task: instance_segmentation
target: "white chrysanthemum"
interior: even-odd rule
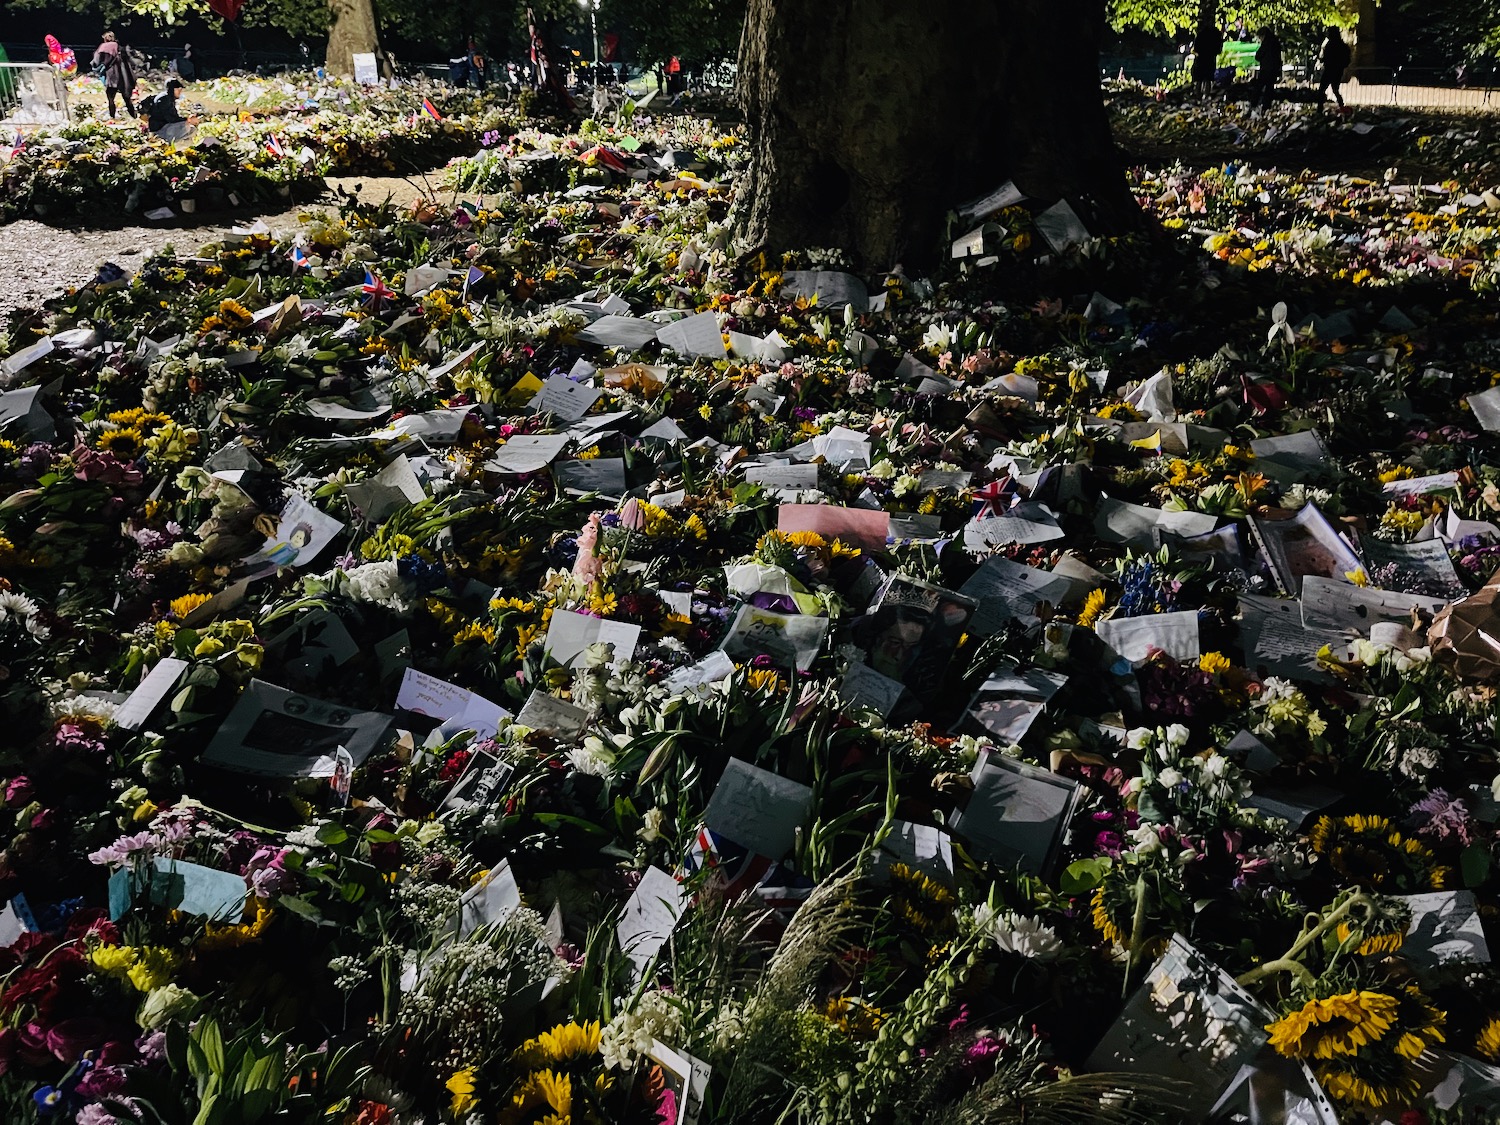
[[[392,560],[367,563],[349,572],[346,576],[347,593],[353,600],[381,605],[399,613],[410,612],[412,607],[406,582],[399,575],[397,562]]]
[[[1015,913],[1004,913],[996,919],[991,932],[997,946],[1003,951],[1017,954],[1030,959],[1041,960],[1050,960],[1060,955],[1064,948],[1063,942],[1053,928],[1033,917]]]
[[[616,762],[616,757],[613,751],[598,738],[591,736],[584,740],[583,745],[568,751],[568,759],[574,769],[585,775],[606,778],[612,775]]]

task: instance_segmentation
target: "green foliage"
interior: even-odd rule
[[[746,0],[603,0],[599,16],[601,30],[627,29],[630,61],[646,66],[665,61],[676,55],[695,62],[734,58],[737,54],[746,12]]]
[[[1217,11],[1216,23],[1221,27],[1243,20],[1252,30],[1266,26],[1287,27],[1317,25],[1352,26],[1356,18],[1353,6],[1337,0],[1196,0],[1110,0],[1109,19],[1114,29],[1135,28],[1168,35],[1194,30],[1204,7]]]

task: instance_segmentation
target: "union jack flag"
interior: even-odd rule
[[[366,271],[365,281],[362,286],[362,292],[365,296],[365,304],[374,310],[379,310],[386,299],[395,297],[396,293],[370,271]]]
[[[282,159],[285,155],[285,151],[279,139],[275,135],[271,135],[266,138],[265,145],[266,149],[271,156],[276,159]]]
[[[289,256],[293,266],[294,274],[298,268],[306,268],[308,265],[308,255],[300,245],[294,245]]]
[[[980,519],[1001,515],[1009,506],[1009,500],[1016,494],[1016,486],[1008,475],[990,483],[976,490],[973,497],[974,503],[973,519]]]

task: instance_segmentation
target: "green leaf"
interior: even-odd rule
[[[336,846],[346,841],[350,835],[342,825],[331,821],[321,825],[315,837],[322,843],[329,846]]]
[[[287,909],[292,913],[317,923],[321,923],[323,919],[319,910],[303,898],[296,896],[282,896],[277,899],[277,904]]]
[[[209,1072],[221,1078],[225,1073],[226,1054],[221,1031],[216,1021],[211,1017],[205,1017],[200,1022],[194,1033],[194,1038],[202,1049]]]
[[[1064,870],[1059,880],[1059,888],[1062,893],[1069,895],[1077,895],[1092,892],[1101,882],[1113,863],[1107,856],[1076,860]]]
[[[1492,863],[1488,847],[1483,844],[1473,844],[1464,849],[1460,857],[1461,872],[1465,887],[1473,889],[1479,887],[1488,879]]]
[[[218,1098],[217,1093],[210,1093],[205,1096],[200,1104],[199,1110],[193,1121],[193,1125],[212,1125],[216,1120],[216,1113]]]

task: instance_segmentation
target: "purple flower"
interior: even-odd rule
[[[106,748],[103,740],[96,731],[79,724],[71,722],[62,722],[57,727],[54,737],[55,745],[58,749],[91,753],[104,753]]]
[[[143,1062],[158,1062],[166,1059],[166,1033],[162,1031],[154,1031],[137,1040],[136,1046]]]
[[[283,893],[291,885],[291,878],[284,868],[286,849],[263,845],[251,858],[245,869],[244,874],[250,889],[257,898],[264,899]]]
[[[1418,834],[1440,843],[1454,843],[1461,846],[1467,846],[1474,842],[1475,836],[1473,822],[1467,807],[1461,798],[1454,797],[1439,787],[1412,805],[1406,821]]]

